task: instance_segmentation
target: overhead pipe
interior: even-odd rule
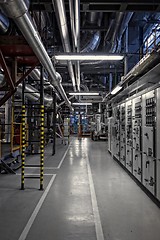
[[[69,0],[69,6],[70,20],[71,30],[72,40],[73,48],[73,52],[75,52],[75,48],[77,47],[77,40],[75,30],[75,24],[74,9],[74,4],[73,0]]]
[[[24,88],[25,95],[29,100],[34,101],[39,101],[40,97],[40,94],[38,90],[32,86],[28,84],[25,84],[25,90]],[[44,94],[44,104],[46,107],[50,107],[51,106],[53,102],[53,98],[48,94]],[[22,84],[19,84],[17,89],[17,93],[20,95],[22,95]]]
[[[71,47],[69,39],[69,35],[68,31],[67,22],[66,16],[65,9],[64,1],[62,0],[52,0],[53,5],[55,10],[56,15],[58,24],[59,24],[59,28],[64,51],[67,52],[71,52]],[[71,78],[73,86],[74,91],[76,91],[76,83],[73,68],[72,62],[70,61],[68,61],[68,68],[69,74]]]
[[[72,110],[71,104],[65,93],[60,80],[59,75],[57,75],[56,71],[48,54],[40,38],[39,34],[36,30],[31,19],[31,17],[29,13],[28,12],[28,7],[26,3],[24,1],[20,0],[3,0],[5,1],[1,4],[1,8],[5,13],[8,17],[13,18],[13,19],[21,31],[31,47],[43,66],[48,72],[50,76],[50,80],[51,84],[55,86],[60,93],[62,97],[65,101],[68,107]]]
[[[61,106],[65,104],[65,101],[61,102],[58,106],[57,104],[57,109],[61,107]],[[73,99],[75,96],[71,96],[70,98],[69,96],[69,100]]]
[[[76,49],[78,54],[80,51],[80,0],[75,0],[75,35],[77,43],[77,47]],[[75,66],[76,75],[77,83],[77,90],[80,91],[80,61],[77,61],[76,65]]]
[[[69,0],[69,7],[70,17],[71,31],[73,47],[73,51],[79,53],[80,49],[80,2],[79,0],[75,0],[73,3],[73,0]],[[75,64],[75,70],[77,86],[77,90],[80,91],[80,63],[78,60]]]
[[[49,89],[55,92],[56,93],[56,97],[60,100],[61,100],[61,98],[57,91],[54,87],[44,75],[43,82],[44,80],[44,90],[48,90]],[[30,74],[31,77],[36,80],[40,79],[40,70],[36,68],[35,69],[34,68]]]
[[[86,92],[89,92],[89,88],[85,85],[84,84],[80,84],[80,89],[81,89]],[[65,87],[71,87],[73,85],[70,83],[62,83],[62,86]]]
[[[8,32],[10,24],[9,20],[1,11],[0,13],[0,33],[2,34],[6,34]]]

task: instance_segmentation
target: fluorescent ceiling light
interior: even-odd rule
[[[80,102],[82,103],[72,103],[72,105],[78,106],[82,106],[83,105],[84,106],[88,105],[92,105],[92,103],[83,102],[85,103]]]
[[[111,91],[112,96],[113,95],[116,94],[118,92],[122,89],[122,86],[118,85]]]
[[[69,93],[69,95],[73,95],[86,96],[97,96],[100,94],[97,92],[73,92]]]
[[[125,57],[121,55],[105,55],[101,54],[103,55],[97,54],[98,55],[92,54],[62,54],[60,55],[56,55],[52,58],[55,58],[57,60],[79,60],[94,61],[96,60],[113,61],[111,60],[116,61],[121,60]]]

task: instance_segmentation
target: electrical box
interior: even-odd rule
[[[156,196],[160,201],[160,89],[159,87],[156,91]]]
[[[120,105],[120,161],[125,167],[126,163],[126,130],[125,132],[126,124],[126,120],[125,122],[126,116],[126,108],[125,103],[124,103]]]
[[[126,167],[132,174],[133,170],[133,157],[132,150],[133,146],[132,145],[133,141],[132,130],[132,100],[130,100],[126,102]]]
[[[155,124],[156,108],[156,104],[155,91],[150,91],[152,92],[147,93],[142,96],[143,108],[143,117],[142,122],[143,120],[142,137],[143,141],[142,146],[143,146],[142,150],[143,156],[143,185],[153,194],[155,194],[156,187],[156,183],[155,174],[156,174],[155,169],[156,165],[155,152]]]
[[[133,133],[133,174],[141,183],[142,179],[142,98],[141,96],[134,99],[133,100],[133,111],[132,115]]]
[[[118,160],[120,160],[120,106],[118,106],[114,108],[113,113],[113,123],[112,128],[113,144],[113,156]]]
[[[108,119],[108,150],[111,154],[113,150],[112,135],[112,126],[113,118],[111,117],[109,118]]]

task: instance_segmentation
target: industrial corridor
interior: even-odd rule
[[[39,181],[35,179],[25,179],[25,190],[20,190],[20,171],[15,175],[0,174],[0,239],[5,240],[93,240],[159,240],[160,232],[160,210],[153,202],[137,185],[130,177],[109,154],[107,151],[107,141],[101,141],[95,142],[88,138],[78,139],[74,136],[68,145],[64,145],[59,142],[56,145],[56,154],[52,157],[51,144],[46,147],[45,154],[44,177],[44,190],[39,192]],[[26,169],[24,173],[35,175],[39,175],[39,169]],[[27,157],[27,161],[33,164],[39,161],[36,155]]]

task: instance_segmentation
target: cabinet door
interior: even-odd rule
[[[155,175],[155,165],[154,148],[155,141],[154,128],[152,127],[144,127],[143,134],[143,183],[146,188],[153,194],[155,194],[155,188],[156,184]]]

